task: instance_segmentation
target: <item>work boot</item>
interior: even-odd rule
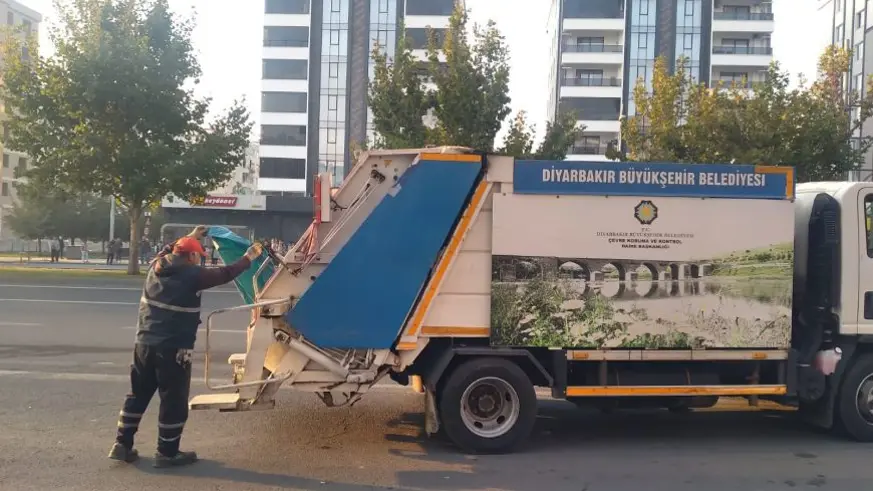
[[[174,456],[170,457],[164,455],[159,452],[155,454],[154,467],[159,468],[163,468],[190,465],[198,460],[197,453],[192,451],[186,452],[179,451]]]
[[[116,442],[110,450],[108,457],[113,460],[129,463],[135,462],[138,458],[138,450],[131,448],[129,449],[120,443]]]

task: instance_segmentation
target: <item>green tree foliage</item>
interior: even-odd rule
[[[49,33],[57,53],[48,59],[32,55],[24,60],[14,40],[6,46],[2,98],[8,111],[11,136],[7,146],[31,155],[33,165],[27,176],[43,189],[64,189],[74,194],[91,193],[106,197],[114,196],[126,211],[130,224],[131,258],[136,258],[142,212],[168,194],[197,198],[228,179],[235,167],[244,164],[252,125],[243,103],[237,103],[209,125],[206,121],[210,99],[198,99],[192,91],[202,74],[190,41],[193,23],[170,13],[167,0],[71,0],[58,4],[60,25]],[[138,274],[137,261],[131,260],[128,273]]]
[[[672,75],[663,59],[656,60],[650,93],[640,80],[634,90],[636,114],[622,121],[621,129],[626,153],[614,152],[609,157],[632,161],[669,161],[705,163],[740,163],[794,166],[799,181],[843,179],[846,172],[858,168],[873,143],[872,137],[857,138],[854,147],[850,137],[857,137],[861,127],[873,113],[873,98],[844,89],[842,81],[848,77],[852,52],[832,45],[820,56],[818,80],[808,85],[802,79],[799,88],[789,89],[789,77],[775,62],[767,72],[765,81],[752,84],[750,90],[745,82],[728,86],[721,84],[711,89],[690,80],[684,60],[679,60]],[[868,80],[866,95],[873,88]]]
[[[428,96],[422,85],[417,68],[417,62],[411,51],[407,37],[400,36],[397,43],[397,50],[393,60],[388,58],[383,46],[375,45],[371,53],[374,64],[374,75],[370,83],[368,94],[369,105],[374,115],[374,125],[379,138],[373,145],[384,148],[420,148],[426,144],[426,128],[422,119],[428,111]],[[404,30],[401,24],[397,29]]]
[[[560,113],[556,121],[547,123],[545,136],[535,149],[535,127],[528,123],[525,111],[520,111],[516,115],[497,152],[501,154],[514,156],[521,159],[538,160],[565,160],[568,151],[583,132],[584,126],[579,125],[577,116],[571,112]]]
[[[491,20],[484,26],[473,26],[472,35],[468,35],[468,12],[459,6],[451,16],[444,38],[439,43],[433,32],[429,32],[428,59],[425,63],[415,59],[408,36],[401,36],[393,57],[383,53],[379,46],[373,49],[374,76],[370,83],[368,96],[377,138],[368,144],[375,148],[418,148],[429,145],[465,146],[488,152],[494,151],[495,139],[510,111],[509,82],[509,52],[504,38]],[[565,113],[547,124],[543,142],[535,148],[533,127],[528,125],[524,114],[517,115],[501,147],[502,152],[517,156],[563,159],[581,133],[575,114]],[[433,116],[435,123],[429,126],[422,121],[427,116]],[[425,81],[433,84],[435,90],[426,88]]]
[[[59,237],[74,240],[100,242],[108,240],[109,232],[110,200],[96,195],[87,193],[75,195],[59,192],[46,191],[25,183],[16,184],[18,197],[7,217],[10,228],[22,237],[34,240]],[[124,210],[118,209],[116,217],[116,237],[129,237],[129,227]]]

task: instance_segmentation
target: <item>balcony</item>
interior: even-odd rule
[[[625,30],[625,15],[624,11],[619,11],[608,16],[595,18],[583,17],[572,17],[573,14],[565,14],[563,21],[563,31],[586,31],[590,30],[621,31]]]
[[[566,65],[581,64],[624,64],[623,44],[565,44],[562,49],[562,64]]]
[[[618,77],[608,77],[586,76],[584,77],[563,77],[561,80],[561,97],[607,97],[622,98],[622,79]]]
[[[773,13],[765,12],[739,12],[735,11],[725,12],[717,12],[713,13],[713,32],[720,32],[768,33],[774,32],[774,18]]]
[[[577,145],[572,147],[567,154],[567,160],[584,161],[606,161],[606,154],[608,147],[608,145],[604,143],[597,145]]]
[[[304,40],[265,39],[263,42],[262,59],[288,59],[305,60],[309,58],[309,52],[308,41]]]
[[[774,19],[773,13],[743,12],[714,12],[714,20],[740,20],[763,21],[773,21]]]
[[[712,66],[719,66],[768,67],[772,60],[772,48],[767,47],[727,46],[713,46]]]

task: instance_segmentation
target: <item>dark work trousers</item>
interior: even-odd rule
[[[157,449],[161,454],[171,457],[178,453],[181,436],[188,416],[188,403],[191,375],[191,350],[183,350],[136,344],[134,351],[134,358],[130,373],[131,391],[126,397],[118,421],[117,441],[129,449],[133,447],[135,433],[153,395],[157,391],[160,397],[159,420]]]

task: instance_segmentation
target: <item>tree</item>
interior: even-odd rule
[[[399,36],[395,56],[391,61],[378,42],[373,48],[371,54],[374,64],[374,75],[369,85],[368,102],[374,116],[374,125],[378,138],[374,145],[383,148],[420,148],[426,146],[426,128],[422,120],[428,110],[427,95],[422,85],[416,62],[406,36]],[[404,32],[402,23],[397,29]]]
[[[126,209],[130,227],[130,258],[128,274],[138,274],[137,252],[142,212],[168,194],[195,198],[227,180],[236,166],[244,163],[252,124],[243,103],[237,101],[228,111],[208,125],[205,121],[211,100],[197,98],[193,92],[201,73],[190,40],[194,23],[171,14],[166,0],[71,0],[57,5],[61,23],[49,33],[57,53],[50,58],[36,57],[23,59],[14,39],[6,50],[2,98],[9,113],[10,147],[30,154],[33,164],[27,175],[48,189],[63,189],[73,193],[94,193],[107,198],[112,196]]]
[[[433,31],[428,32],[428,60],[424,63],[416,60],[407,36],[401,36],[393,57],[383,53],[379,45],[373,50],[374,76],[370,84],[368,97],[373,114],[374,128],[378,136],[375,142],[355,142],[357,148],[368,146],[379,148],[415,148],[431,145],[465,146],[488,152],[494,150],[496,137],[510,112],[509,81],[509,53],[504,38],[491,20],[484,26],[473,26],[471,39],[467,32],[468,20],[467,11],[458,6],[451,17],[443,39],[438,41]],[[581,132],[575,115],[563,112],[552,122],[547,123],[543,141],[534,153],[534,128],[527,124],[526,115],[517,115],[501,148],[501,152],[521,157],[565,158]],[[429,126],[423,122],[426,115],[435,117],[435,123]],[[425,82],[433,83],[434,89],[426,89]]]
[[[62,237],[74,240],[106,241],[109,231],[110,200],[88,193],[76,195],[69,194],[59,190],[46,190],[26,181],[21,181],[15,185],[18,196],[13,205],[9,219],[11,228],[20,236],[36,240],[48,237]],[[126,216],[120,212],[116,218],[118,236],[130,235],[124,225]]]
[[[843,179],[847,172],[858,168],[864,162],[864,156],[873,144],[873,137],[856,137],[861,127],[873,114],[873,97],[862,97],[858,90],[845,91],[842,81],[848,78],[852,52],[831,45],[821,56],[817,81],[808,86],[802,78],[799,88],[789,89],[789,76],[775,63],[770,66],[763,82],[733,84],[729,87],[719,83],[711,89],[690,80],[684,60],[678,60],[675,72],[670,74],[664,59],[656,60],[650,93],[641,80],[634,89],[635,114],[621,121],[625,152],[615,152],[609,156],[616,159],[635,161],[671,161],[701,163],[739,163],[794,166],[798,181]],[[866,95],[873,87],[868,80]]]
[[[585,127],[579,125],[577,116],[572,112],[559,113],[556,121],[547,123],[545,134],[538,147],[534,151],[535,135],[535,127],[527,123],[527,114],[523,111],[518,111],[507,133],[504,137],[502,145],[496,152],[505,155],[510,155],[520,159],[531,160],[565,160],[568,151],[583,132]]]

